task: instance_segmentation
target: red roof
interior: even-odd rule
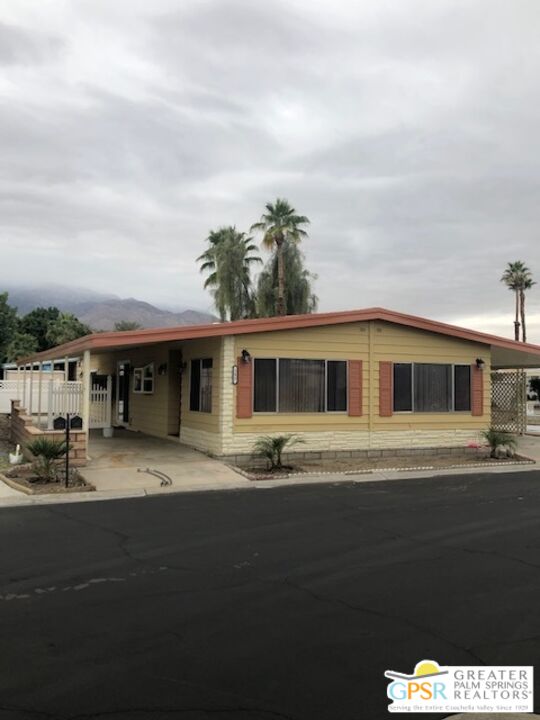
[[[528,343],[522,343],[513,340],[411,315],[401,313],[381,308],[367,308],[369,309],[266,318],[200,325],[189,325],[166,328],[156,328],[130,331],[94,333],[27,358],[27,363],[31,360],[44,360],[80,354],[86,350],[96,351],[175,341],[296,329],[373,320],[384,321],[500,348],[538,356],[540,361],[540,346]]]

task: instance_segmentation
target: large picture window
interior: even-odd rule
[[[347,408],[347,361],[306,360],[302,359],[275,359],[255,358],[254,363],[254,377],[253,408],[255,412],[305,413],[326,412],[345,412]]]
[[[438,412],[471,411],[471,371],[469,365],[431,364],[427,363],[396,363],[394,366],[393,383],[394,412]]]
[[[191,361],[190,386],[190,411],[197,411],[210,413],[212,410],[212,374],[213,362],[211,358],[208,359],[197,359]]]

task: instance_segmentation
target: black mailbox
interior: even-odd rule
[[[66,426],[66,420],[63,416],[59,416],[54,419],[53,424],[53,429],[56,430],[65,430]]]

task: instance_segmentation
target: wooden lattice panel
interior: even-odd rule
[[[491,411],[491,426],[496,429],[519,434],[523,434],[526,429],[526,377],[522,370],[516,371],[500,371],[491,373],[492,388]]]

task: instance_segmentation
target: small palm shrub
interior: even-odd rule
[[[291,435],[281,435],[279,436],[263,436],[257,439],[253,446],[253,456],[262,457],[266,458],[268,465],[268,469],[272,471],[283,468],[282,457],[284,450],[289,448],[296,444],[303,443],[303,439],[297,436]]]
[[[37,476],[42,481],[46,483],[57,481],[57,468],[58,462],[66,455],[68,448],[65,441],[56,441],[45,437],[41,437],[27,444],[27,448],[35,458],[33,465]]]
[[[487,442],[491,449],[490,457],[497,458],[501,449],[505,448],[513,452],[516,449],[517,443],[516,439],[508,432],[496,430],[492,428],[483,432],[483,436]]]

